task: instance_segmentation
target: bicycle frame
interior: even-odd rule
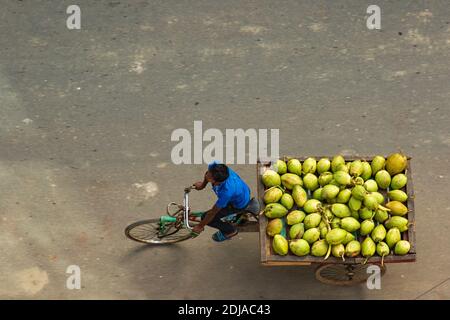
[[[173,202],[169,203],[167,207],[167,215],[160,216],[160,228],[163,233],[167,224],[176,223],[178,220],[179,215],[182,210],[183,222],[183,227],[184,227],[191,231],[193,229],[189,223],[189,215],[197,218],[202,216],[203,212],[194,212],[190,213],[189,200],[189,193],[193,188],[192,186],[184,189],[183,205],[180,205]],[[170,211],[171,206],[175,206],[179,209],[176,212],[172,213]]]

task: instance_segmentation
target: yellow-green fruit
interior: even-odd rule
[[[283,206],[289,210],[293,207],[294,203],[294,201],[291,195],[287,193],[284,193],[282,196],[280,201]]]
[[[389,173],[385,170],[380,170],[375,176],[375,180],[380,188],[383,189],[387,189],[390,185],[391,181],[391,177]]]
[[[363,170],[363,174],[362,172],[361,176],[365,182],[366,181],[371,178],[372,174],[372,171],[371,166],[368,162],[364,161],[363,163],[362,161]]]
[[[336,198],[340,191],[340,188],[334,185],[325,185],[322,190],[322,194],[321,194],[323,199],[330,200]]]
[[[288,251],[288,241],[281,235],[278,234],[274,236],[273,240],[272,245],[274,252],[280,255],[287,255]]]
[[[363,172],[363,165],[361,161],[360,160],[356,160],[350,163],[349,171],[350,175],[354,176],[355,177],[359,177]]]
[[[332,219],[330,225],[332,229],[339,228],[340,228],[341,219],[336,217]]]
[[[390,229],[394,227],[399,228],[401,228],[408,224],[408,220],[406,218],[399,216],[393,216],[385,222],[385,224],[386,228]]]
[[[288,225],[292,225],[297,224],[303,222],[303,221],[305,217],[306,216],[304,212],[299,210],[293,210],[295,211],[291,211],[286,217],[286,221]]]
[[[343,245],[346,245],[351,241],[355,240],[355,236],[351,233],[347,232],[346,236],[344,240],[342,242]]]
[[[283,228],[283,224],[281,219],[279,218],[275,218],[277,219],[273,219],[268,222],[266,229],[267,234],[272,237],[281,232]]]
[[[339,187],[341,187],[341,185],[333,178],[330,182],[329,184],[335,185]]]
[[[376,181],[372,179],[368,179],[364,184],[364,188],[369,192],[374,192],[378,191],[378,185]]]
[[[407,194],[404,191],[400,190],[391,190],[393,191],[389,191],[388,194],[389,199],[394,201],[405,202],[408,198]]]
[[[333,245],[331,249],[331,252],[334,257],[341,258],[345,255],[345,246],[343,244],[339,244],[337,245]]]
[[[356,177],[353,179],[354,185],[364,185],[364,181],[365,182],[363,178],[359,177]]]
[[[399,173],[403,172],[406,169],[407,165],[407,158],[403,155],[399,153],[394,153],[389,156],[386,161],[385,168],[389,173],[392,176]]]
[[[401,240],[397,242],[395,246],[394,253],[398,255],[404,255],[408,253],[410,251],[411,247],[410,243],[408,241],[404,240]]]
[[[298,240],[294,240],[289,243],[289,247],[292,253],[297,256],[305,256],[309,254],[310,252],[310,246],[308,242],[303,239],[296,239]]]
[[[341,228],[349,232],[353,232],[359,229],[360,228],[360,224],[357,220],[352,217],[348,217],[341,219]]]
[[[352,211],[353,210],[356,211],[360,209],[362,204],[362,201],[357,199],[352,196],[351,197],[349,200],[348,205]]]
[[[307,200],[303,208],[306,213],[310,213],[319,212],[322,206],[320,201],[315,199],[309,199],[311,200]]]
[[[309,229],[317,227],[320,224],[322,217],[320,214],[316,213],[311,213],[306,216],[303,222],[305,226],[305,229]]]
[[[363,203],[364,203],[364,206],[371,210],[377,210],[379,206],[379,204],[377,200],[376,196],[375,196],[371,194],[366,194],[368,195],[365,195]]]
[[[371,220],[364,220],[361,224],[360,230],[360,234],[363,236],[365,236],[371,233],[375,227],[375,223]]]
[[[341,171],[347,173],[349,173],[349,165],[347,164],[342,164],[337,167],[337,171],[335,172]]]
[[[316,167],[318,174],[321,174],[330,170],[331,164],[330,160],[327,158],[321,158],[317,163]]]
[[[372,175],[374,175],[379,171],[384,169],[385,165],[385,158],[382,156],[375,156],[372,161],[371,163]]]
[[[325,218],[329,220],[330,222],[334,217],[334,216],[330,208],[326,208],[324,212],[324,214]]]
[[[290,173],[292,173],[300,176],[302,173],[302,167],[301,162],[297,159],[290,159],[287,164],[287,171]]]
[[[333,174],[333,175],[334,180],[340,185],[345,186],[349,185],[351,182],[351,176],[347,173],[343,171],[338,171]]]
[[[385,227],[381,224],[374,228],[371,234],[371,238],[372,238],[375,243],[376,241],[376,243],[384,240],[386,236],[387,233]]]
[[[282,205],[278,203],[271,203],[266,206],[264,212],[267,218],[280,218],[284,216],[288,213],[288,209],[287,209]]]
[[[320,257],[325,256],[328,250],[329,245],[328,244],[325,240],[319,240],[314,243],[311,248],[311,253],[313,256]]]
[[[327,226],[324,220],[322,220],[318,226],[319,230]]]
[[[389,215],[387,211],[380,209],[379,208],[376,212],[374,217],[376,221],[380,223],[384,223],[389,217]]]
[[[324,186],[330,183],[333,179],[333,174],[330,172],[324,172],[319,176],[318,181],[319,185],[323,187]]]
[[[313,193],[312,198],[317,200],[321,201],[323,200],[323,196],[322,194],[323,188],[320,188],[316,189]]]
[[[364,200],[365,195],[367,194],[367,190],[361,185],[356,185],[352,190],[352,197],[353,197],[358,200]]]
[[[328,232],[326,236],[326,240],[329,244],[334,245],[335,245],[339,244],[343,242],[347,235],[347,231],[339,228],[335,228]]]
[[[386,238],[386,242],[390,249],[394,248],[395,244],[399,241],[401,240],[401,234],[398,228],[394,227],[387,231]]]
[[[359,210],[359,214],[360,218],[364,220],[371,219],[374,214],[375,213],[371,210],[365,207],[364,207]]]
[[[299,239],[303,237],[305,231],[303,223],[298,223],[296,224],[295,224],[290,227],[289,234],[290,239]]]
[[[310,244],[314,243],[316,241],[320,238],[320,232],[318,228],[312,228],[305,231],[302,238],[308,242]]]
[[[351,216],[357,220],[359,220],[360,216],[359,217],[359,212],[357,211],[351,210]]]
[[[317,162],[316,164],[316,159],[312,158],[307,158],[303,163],[302,170],[304,174],[310,173],[313,174],[316,172],[316,168]]]
[[[378,202],[380,205],[384,203],[385,200],[383,195],[381,193],[377,192],[372,192],[371,194],[376,197]]]
[[[404,174],[400,173],[392,177],[391,183],[390,186],[391,190],[397,190],[403,188],[407,183],[407,176]]]
[[[334,215],[339,218],[351,217],[351,213],[349,208],[347,205],[338,203],[336,203],[331,206],[331,210]]]
[[[269,169],[264,172],[262,176],[262,180],[263,184],[267,187],[279,186],[281,183],[281,179],[277,172],[274,171]]]
[[[376,247],[376,251],[379,256],[383,257],[389,254],[390,253],[390,249],[388,245],[384,242],[379,242]]]
[[[278,159],[273,165],[273,170],[277,172],[280,175],[285,174],[287,171],[287,166],[285,161]]]
[[[278,187],[272,187],[268,189],[267,189],[264,194],[264,201],[266,204],[278,202],[281,198],[283,194],[283,191]]]
[[[399,228],[400,233],[401,232],[404,232],[408,230],[408,225],[405,225]]]
[[[321,239],[325,239],[328,232],[328,231],[327,227],[322,227],[324,228],[319,228],[320,232],[320,237]]]
[[[340,155],[336,155],[338,156],[333,157],[331,164],[332,172],[334,172],[338,171],[338,167],[341,165],[345,165],[345,159]]]
[[[319,185],[318,183],[318,179],[315,175],[311,173],[308,173],[304,175],[303,179],[303,183],[306,189],[313,191],[317,189]]]
[[[302,180],[298,175],[291,173],[286,173],[281,176],[281,182],[287,189],[292,190],[295,185],[299,185],[302,186],[303,184]]]
[[[299,185],[297,185],[293,187],[292,194],[294,201],[299,208],[302,208],[306,202],[307,200],[307,194],[305,190]]]
[[[349,189],[342,189],[338,194],[336,198],[336,202],[339,203],[344,204],[348,203],[351,196],[351,190]]]
[[[408,208],[402,203],[398,201],[390,201],[384,206],[387,208],[391,210],[390,213],[391,215],[398,216],[402,216],[408,213]]]
[[[358,256],[361,250],[361,245],[357,240],[353,240],[346,244],[346,246],[345,253],[347,257],[354,257]]]
[[[376,245],[374,241],[373,241],[368,235],[364,240],[361,245],[361,252],[364,257],[369,257],[373,256],[376,250]]]

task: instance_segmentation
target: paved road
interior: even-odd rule
[[[13,1],[2,1],[0,25],[0,201],[0,298],[139,299],[241,299],[375,298],[380,299],[450,298],[448,244],[450,240],[449,220],[450,74],[450,11],[447,1],[376,1],[382,7],[382,30],[370,32],[365,25],[366,2],[356,1],[151,1],[140,0],[76,1],[82,11],[81,30],[67,30],[65,8],[75,1]],[[171,247],[151,248],[132,243],[123,236],[123,227],[136,220],[159,215],[168,201],[181,201],[183,187],[202,177],[205,165],[173,165],[170,155],[175,144],[169,140],[175,128],[193,129],[193,120],[202,120],[204,128],[233,128],[280,128],[280,154],[308,155],[345,153],[374,154],[402,151],[413,157],[417,218],[417,263],[390,265],[380,290],[369,290],[364,286],[345,288],[323,286],[314,279],[312,267],[264,267],[259,264],[258,234],[242,234],[233,241],[217,245],[210,240],[211,229],[197,239]],[[66,290],[67,266],[79,265],[82,273],[82,290]],[[212,192],[193,193],[193,207],[204,209],[213,204]],[[253,165],[232,166],[256,190],[255,170]]]

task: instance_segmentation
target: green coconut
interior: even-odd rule
[[[272,170],[268,169],[270,170],[266,170],[262,175],[262,181],[265,186],[271,188],[269,187],[277,186],[281,185],[281,180],[280,175],[276,172]]]
[[[301,162],[297,159],[290,159],[287,164],[287,172],[295,174],[299,176],[302,174],[302,167]]]
[[[306,216],[304,212],[300,210],[293,210],[295,211],[291,211],[286,217],[286,221],[288,225],[292,225],[297,224],[303,222],[303,221],[305,217]]]
[[[372,175],[374,175],[379,171],[384,169],[386,160],[385,159],[383,156],[378,155],[373,158],[371,163]]]
[[[321,158],[317,163],[316,168],[317,172],[319,175],[330,170],[331,166],[331,163],[329,159],[327,158]]]
[[[386,160],[385,168],[389,173],[392,176],[402,172],[406,169],[407,165],[407,157],[399,153],[394,153],[389,156]]]
[[[309,254],[310,252],[310,246],[308,242],[306,240],[302,239],[295,239],[297,240],[290,241],[289,246],[290,250],[294,255],[299,256],[305,256]]]

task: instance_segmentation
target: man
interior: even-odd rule
[[[213,190],[216,194],[218,199],[212,208],[205,213],[200,223],[193,228],[194,232],[199,233],[203,231],[205,224],[219,230],[212,236],[213,240],[219,242],[230,239],[239,233],[237,229],[227,222],[220,220],[223,218],[234,213],[241,211],[247,207],[250,202],[250,190],[246,183],[232,170],[225,165],[214,162],[208,166],[208,170],[205,174],[203,181],[199,181],[193,184],[195,190],[201,190],[205,188],[208,183],[211,183]]]

